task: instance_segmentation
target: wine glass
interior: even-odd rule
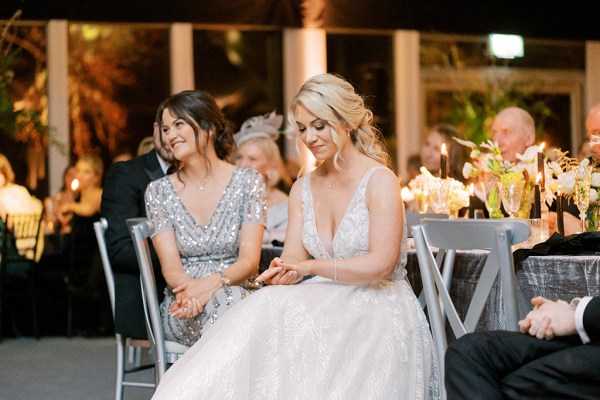
[[[427,213],[428,207],[428,196],[427,189],[426,180],[416,179],[413,181],[415,185],[410,188],[414,197],[416,206],[417,206],[417,210],[419,214],[423,214]]]
[[[485,204],[488,214],[490,218],[502,218],[503,215],[500,209],[501,202],[499,186],[497,180],[493,177],[486,177],[484,181],[480,183],[485,199]]]
[[[423,214],[427,213],[428,207],[428,195],[426,191],[422,191],[420,192],[414,194],[414,195],[417,206],[418,212],[419,214]]]
[[[574,181],[574,200],[580,213],[579,216],[582,223],[582,232],[586,230],[585,226],[586,212],[589,206],[592,168],[591,166],[578,165],[573,167]]]
[[[522,180],[515,180],[517,181],[505,182],[500,182],[499,184],[502,203],[506,212],[508,213],[510,218],[515,218],[515,213],[519,210],[523,191],[524,183]]]
[[[450,185],[449,180],[445,179],[437,178],[433,178],[428,181],[427,186],[428,195],[430,204],[432,209],[435,213],[442,213],[449,214],[449,193]]]

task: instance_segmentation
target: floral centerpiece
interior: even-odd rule
[[[466,162],[463,168],[463,176],[468,179],[472,178],[479,179],[485,175],[493,177],[497,181],[504,184],[522,180],[524,187],[519,210],[515,216],[519,218],[529,218],[530,209],[533,202],[533,188],[537,171],[537,155],[541,147],[537,145],[529,146],[523,154],[517,154],[518,163],[512,163],[503,159],[501,152],[497,144],[490,140],[483,142],[479,145],[469,141],[453,138],[459,143],[471,149],[470,157],[474,162]],[[494,186],[483,192],[491,191],[486,193],[488,210],[491,218],[502,218],[503,214],[501,210],[501,197],[497,187]],[[552,194],[546,189],[546,201],[552,200]]]
[[[580,162],[574,158],[568,157],[568,152],[563,152],[560,149],[556,150],[557,156],[556,160],[549,163],[551,173],[549,181],[550,189],[556,194],[559,190],[561,194],[574,199],[575,195],[575,181],[574,168],[579,165],[584,166],[590,165],[590,159],[585,159]],[[600,187],[600,167],[596,164],[592,171],[589,198],[589,205],[586,217],[588,231],[595,231],[600,229],[600,201],[599,197]]]
[[[426,213],[427,211],[428,198],[427,185],[428,181],[434,179],[440,179],[433,176],[424,166],[419,169],[421,173],[408,183],[408,187],[417,205],[418,211],[420,213]],[[469,206],[469,194],[464,184],[463,183],[452,178],[447,178],[449,185],[449,191],[448,202],[450,215],[456,218],[460,209]]]

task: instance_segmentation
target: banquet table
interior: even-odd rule
[[[530,301],[534,296],[543,296],[552,300],[562,299],[568,301],[574,298],[587,295],[600,296],[600,255],[586,255],[574,256],[554,255],[552,256],[532,256],[528,257],[515,267],[517,283],[517,293],[520,317],[523,318],[532,308]],[[459,314],[464,317],[475,289],[478,279],[486,260],[488,253],[483,250],[478,251],[457,251],[455,259],[455,264],[452,279],[450,293]],[[496,279],[489,297],[475,330],[489,330],[506,329],[506,320],[503,305],[502,293],[498,288],[498,279]],[[416,252],[412,250],[408,251],[407,276],[417,296],[421,292],[422,286]]]

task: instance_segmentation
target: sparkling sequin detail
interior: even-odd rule
[[[238,168],[234,172],[221,197],[214,213],[206,226],[199,225],[190,214],[167,177],[160,179],[149,184],[146,193],[146,207],[148,217],[155,226],[154,235],[166,230],[173,230],[183,266],[187,274],[194,278],[202,278],[223,270],[236,261],[239,250],[240,231],[243,224],[249,223],[266,224],[265,189],[263,179],[256,171],[246,168]],[[168,307],[175,299],[169,287],[165,289],[165,300],[160,304],[166,338],[189,346],[195,343],[202,335],[203,331],[209,327],[228,309],[247,295],[247,291],[239,286],[226,286],[216,292],[212,300],[208,302],[202,313],[190,319],[182,320],[168,315]]]

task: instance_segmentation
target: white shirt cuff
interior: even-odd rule
[[[585,331],[583,324],[583,317],[584,311],[588,303],[592,300],[593,296],[584,296],[578,303],[575,310],[575,322],[577,331],[583,343],[585,344],[590,342],[590,339],[588,335]]]

